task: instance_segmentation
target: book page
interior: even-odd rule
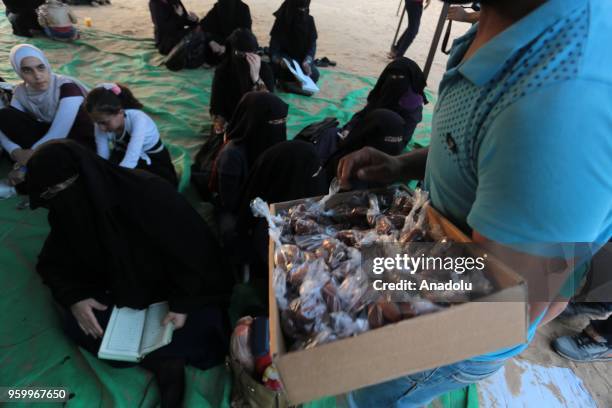
[[[152,305],[148,307],[144,326],[142,340],[140,344],[140,353],[146,353],[152,351],[169,343],[169,336],[173,329],[172,324],[165,326],[161,324],[169,311],[169,306],[167,302],[160,302]]]
[[[105,348],[105,342],[103,341],[104,352],[121,354],[126,352],[131,354],[139,352],[139,347],[141,340],[146,314],[146,310],[137,310],[125,307],[115,309],[107,327],[104,341],[108,335],[108,341]]]

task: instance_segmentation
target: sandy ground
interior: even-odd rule
[[[318,57],[326,56],[338,62],[338,70],[377,77],[388,62],[385,56],[391,44],[399,19],[396,15],[398,0],[313,0],[310,12],[315,16],[319,33]],[[568,321],[558,320],[541,329],[529,349],[520,357],[539,364],[571,368],[583,381],[600,407],[612,407],[612,363],[578,364],[567,361],[552,351],[549,345],[551,340],[560,335],[572,334],[580,330],[587,322],[578,320]],[[94,27],[106,31],[138,37],[152,37],[152,26],[146,0],[113,0],[113,6],[93,7],[74,7],[81,23],[86,16],[92,18]],[[424,13],[420,33],[406,55],[423,65],[427,56],[441,8],[441,2],[432,0],[432,4]],[[266,45],[269,40],[269,32],[273,22],[272,14],[280,4],[280,0],[249,1],[254,22],[254,30],[261,44]],[[445,67],[446,57],[438,51],[428,83],[429,88],[436,91]],[[215,0],[182,0],[187,8],[202,17],[213,4]],[[459,36],[470,27],[466,24],[454,24],[453,37]]]
[[[318,47],[318,57],[326,56],[338,63],[337,70],[371,76],[378,76],[388,62],[386,58],[400,18],[396,16],[399,0],[313,0],[311,6],[311,13],[315,18],[319,34]],[[90,17],[93,21],[93,27],[106,31],[140,37],[152,37],[153,32],[147,0],[113,0],[112,6],[93,7],[74,7],[82,25],[84,17]],[[430,7],[425,10],[419,34],[406,55],[424,66],[441,9],[441,2],[433,0]],[[281,0],[246,1],[250,6],[254,24],[253,29],[261,45],[267,45],[269,41],[269,33],[274,20],[272,13],[280,6]],[[446,57],[438,51],[428,84],[430,89],[436,90],[445,68]],[[215,2],[213,0],[182,0],[187,8],[202,18]],[[454,25],[453,36],[458,36],[468,29],[470,25],[459,23]],[[407,19],[403,19],[405,28]]]

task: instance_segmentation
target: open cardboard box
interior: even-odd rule
[[[361,334],[306,350],[288,352],[280,324],[280,314],[272,285],[273,277],[275,243],[270,239],[269,260],[269,294],[270,348],[274,363],[279,371],[286,395],[291,404],[298,404],[329,396],[337,395],[406,375],[454,363],[468,358],[526,342],[528,319],[526,283],[518,275],[493,258],[488,259],[486,273],[498,289],[495,293],[475,302],[456,305],[444,310],[406,320]],[[430,225],[438,224],[447,236],[456,242],[465,243],[472,242],[468,237],[433,208],[428,207],[428,220]],[[303,199],[270,205],[272,214],[299,204]],[[353,193],[336,194],[328,204],[339,201]],[[522,303],[516,299],[526,299]]]

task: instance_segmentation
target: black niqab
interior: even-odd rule
[[[250,92],[245,94],[238,106],[229,124],[227,131],[227,139],[238,145],[245,145],[249,167],[253,165],[260,155],[272,146],[286,140],[286,122],[289,106],[276,95],[266,92]]]
[[[341,158],[351,153],[366,147],[372,147],[385,153],[394,156],[399,155],[404,149],[407,142],[404,136],[405,122],[403,118],[393,111],[386,109],[378,109],[369,113],[361,120],[357,124],[349,133],[345,139],[338,142],[338,150],[332,154],[325,165],[326,172],[330,180],[335,176],[336,170],[339,162]]]
[[[243,194],[240,207],[241,229],[250,224],[249,219],[251,218],[250,203],[255,198],[260,197],[269,204],[322,195],[328,191],[325,179],[321,174],[317,174],[320,168],[318,155],[312,144],[301,141],[294,140],[280,143],[272,147],[262,154],[251,169]]]
[[[278,10],[273,14],[276,18],[272,29],[270,35],[279,39],[282,52],[286,53],[293,59],[300,63],[304,61],[312,45],[318,37],[314,19],[309,13],[310,0],[285,0]]]
[[[402,57],[388,64],[381,74],[375,86],[369,94],[367,100],[367,106],[361,111],[354,116],[361,117],[366,115],[370,112],[377,109],[389,109],[395,111],[401,115],[399,103],[400,99],[409,91],[421,96],[425,104],[428,103],[425,92],[426,82],[424,75],[417,63],[407,57]]]
[[[118,306],[144,308],[154,301],[168,300],[172,311],[186,313],[206,305],[227,303],[232,283],[229,275],[225,274],[219,255],[220,248],[204,222],[190,205],[167,181],[145,171],[126,169],[113,165],[77,144],[68,140],[49,142],[37,150],[29,161],[26,179],[32,208],[43,206],[49,209],[49,220],[51,231],[40,254],[37,269],[57,300],[66,307],[80,300],[96,296],[109,290]],[[75,175],[79,176],[72,185],[48,199],[40,198],[43,192]]]
[[[258,43],[256,37],[250,30],[244,29],[237,29],[231,34],[226,43],[226,51],[224,59],[215,71],[212,87],[210,107],[212,115],[222,115],[227,121],[232,116],[236,107],[244,94],[251,91],[253,86],[249,65],[245,57],[242,53],[255,53],[258,49]],[[270,68],[263,60],[261,64],[260,75],[262,80],[270,92],[274,91],[273,77]],[[240,54],[236,56],[236,51]]]

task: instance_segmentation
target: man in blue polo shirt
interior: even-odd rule
[[[481,20],[464,36],[455,41],[446,73],[440,85],[438,102],[434,112],[431,146],[396,158],[368,148],[348,156],[339,163],[338,176],[345,185],[353,179],[383,182],[424,178],[433,205],[480,243],[520,246],[541,243],[589,243],[602,246],[612,235],[612,69],[612,55],[609,51],[609,37],[612,30],[612,4],[606,0],[482,0]],[[348,395],[349,405],[364,407],[421,407],[442,394],[482,379],[496,372],[506,360],[524,350],[529,343],[359,390]],[[554,318],[564,308],[564,304],[530,298],[531,322],[527,341],[532,341],[537,326]],[[561,292],[559,284],[552,295]]]

